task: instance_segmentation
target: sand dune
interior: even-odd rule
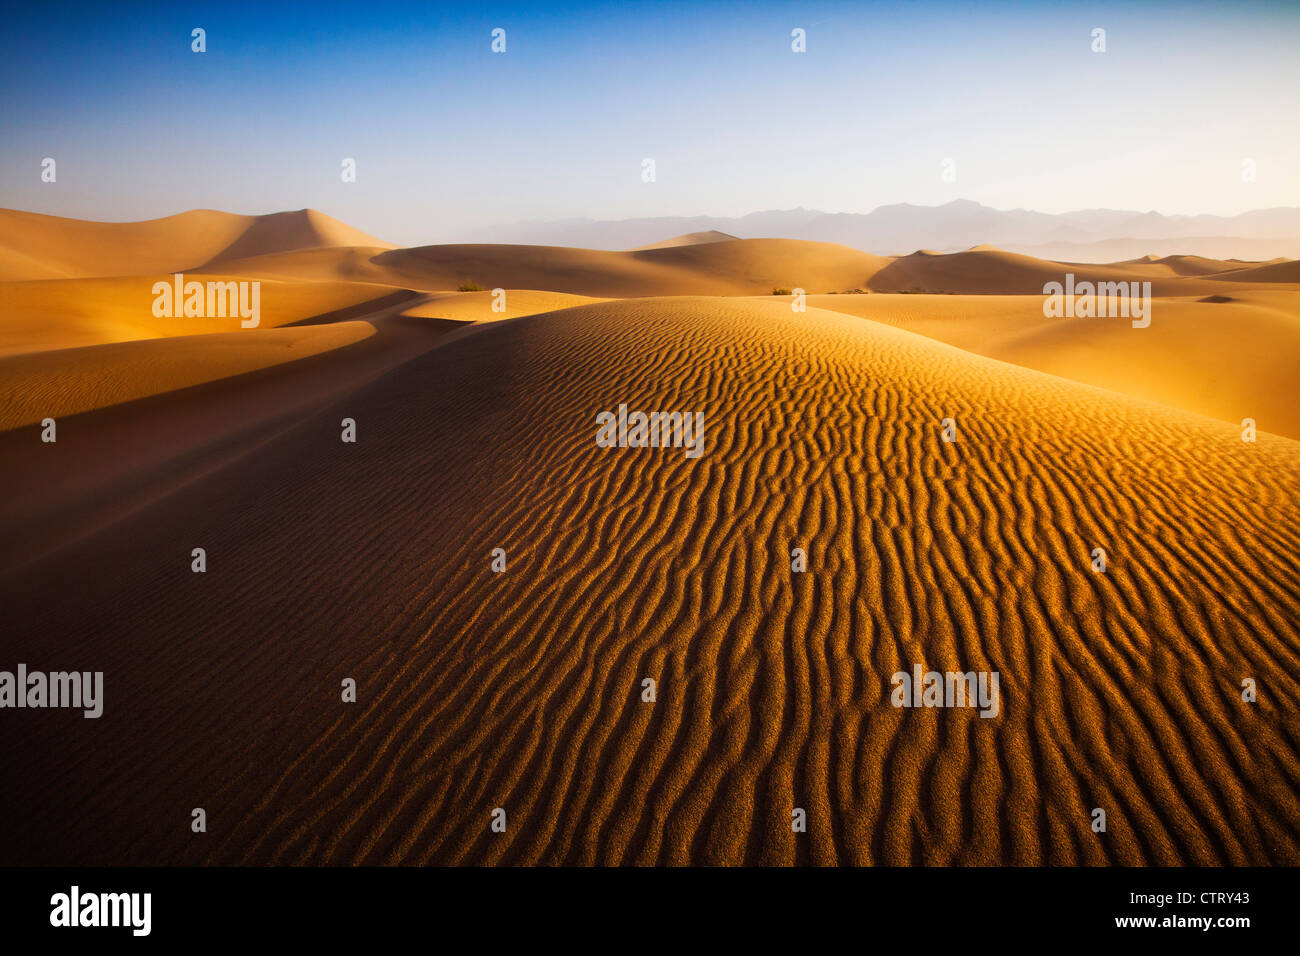
[[[860,316],[948,343],[965,350],[1234,423],[1253,417],[1260,429],[1300,440],[1300,411],[1293,398],[1300,361],[1300,294],[1265,289],[1242,291],[1223,302],[1182,297],[1154,299],[1151,326],[1135,330],[1126,319],[1045,318],[1042,296],[828,295],[810,297],[808,304]]]
[[[1242,263],[1226,260],[1210,259],[1205,257],[1190,255],[1172,255],[1156,260],[1166,265],[1177,275],[1186,275],[1201,276],[1233,271],[1242,267]]]
[[[1300,283],[1300,260],[1284,260],[1284,261],[1242,268],[1224,274],[1220,277],[1228,281],[1245,282]]]
[[[0,592],[27,659],[105,668],[107,707],[99,721],[16,710],[0,723],[0,753],[21,786],[0,790],[7,850],[14,861],[224,863],[1300,863],[1296,671],[1300,664],[1300,443],[1268,435],[1247,446],[1232,426],[971,354],[883,324],[816,308],[794,315],[785,301],[671,298],[601,303],[462,329],[291,416],[95,533],[0,578]],[[643,409],[701,410],[707,417],[707,454],[693,461],[674,449],[597,449],[593,415],[622,401]],[[1001,673],[1001,714],[891,708],[888,675],[915,664]],[[30,427],[0,434],[11,477],[76,458],[126,422],[137,402],[77,417],[81,437],[43,448]],[[379,340],[381,336],[261,373],[290,377]],[[57,514],[75,521],[77,488],[64,484]],[[208,834],[191,838],[188,811],[208,808]],[[360,443],[338,441],[342,415],[357,418]],[[22,540],[35,551],[52,530],[28,523]],[[809,573],[789,572],[793,546],[808,548]],[[208,548],[208,573],[189,572],[193,546]],[[958,419],[958,443],[939,441],[940,418]],[[1094,546],[1111,555],[1106,575],[1088,571]],[[342,678],[357,679],[359,703],[339,703]],[[1109,832],[1091,833],[1090,810],[1107,807]],[[791,833],[791,808],[808,810],[809,833]],[[1241,702],[1241,677],[1259,681],[1259,702]],[[507,549],[508,572],[490,573],[491,548]],[[492,808],[508,811],[507,834],[489,832]],[[641,702],[642,678],[658,680],[657,701]],[[196,388],[190,414],[205,406],[214,384]],[[161,412],[144,399],[140,423]]]
[[[156,317],[153,313],[153,283],[170,278],[165,275],[135,275],[112,278],[55,280],[0,283],[0,356],[52,349],[65,349],[132,340],[241,331],[241,317]],[[370,284],[333,281],[312,282],[264,280],[260,292],[259,328],[265,329],[287,324],[318,314],[376,299],[395,290]],[[202,281],[240,281],[241,275],[204,273]]]
[[[638,247],[641,250],[664,248],[715,242],[736,240],[738,237],[716,230],[708,230],[699,232],[688,233],[654,243]]]
[[[1212,275],[1241,268],[1243,264],[1239,261],[1215,259],[1193,255],[1171,255],[1160,257],[1153,254],[1148,254],[1136,258],[1110,264],[1117,266],[1163,266],[1163,270],[1145,270],[1146,272],[1164,276],[1174,275],[1185,276],[1199,276]]]
[[[1206,295],[1222,289],[1227,275],[1211,279],[1196,268],[1191,257],[1170,257],[1166,259],[1102,264],[1052,262],[981,245],[965,252],[940,255],[923,251],[899,258],[874,273],[865,287],[880,292],[1040,295],[1048,282],[1063,282],[1066,273],[1074,274],[1076,282],[1151,281],[1153,295]]]
[[[692,244],[624,252],[614,252],[539,246],[482,245],[440,245],[398,250],[377,255],[372,262],[386,270],[384,281],[409,287],[453,289],[468,279],[486,287],[539,289],[600,297],[625,297],[667,295],[751,295],[771,292],[774,287],[830,290],[860,286],[890,260],[834,244],[772,239],[755,239]]]
[[[374,281],[428,290],[454,288],[468,279],[487,287],[542,289],[602,297],[669,295],[749,295],[770,293],[774,288],[802,288],[811,293],[840,292],[859,288],[882,292],[1040,295],[1048,282],[1062,282],[1068,272],[1078,281],[1148,281],[1155,296],[1205,295],[1231,291],[1229,280],[1244,275],[1242,264],[1222,263],[1233,271],[1211,275],[1203,272],[1210,260],[1179,259],[1100,265],[1050,262],[986,247],[945,255],[924,251],[896,259],[871,255],[839,245],[795,240],[753,239],[677,245],[624,252],[612,252],[539,246],[449,245],[396,250],[373,256],[367,276]],[[302,274],[321,278],[321,255]],[[1289,282],[1284,263],[1276,272],[1277,282]]]
[[[1300,256],[1300,241],[1295,238],[1277,238],[1219,235],[1203,235],[1172,238],[1116,238],[1090,241],[1008,242],[1005,246],[1013,251],[1056,261],[1107,263],[1124,260],[1130,261],[1150,255],[1152,260],[1185,256],[1202,257],[1212,261],[1239,262],[1246,260],[1258,262],[1280,257]]]
[[[251,218],[247,228],[235,241],[211,258],[205,265],[210,266],[228,261],[273,253],[318,248],[361,247],[378,248],[395,248],[391,244],[387,244],[315,210],[306,209],[260,216]]]
[[[210,210],[196,210],[154,220],[118,223],[83,221],[0,208],[0,281],[62,277],[89,277],[188,271],[208,263],[269,252],[325,246],[368,246],[390,248],[382,242],[312,209],[258,216],[244,216]]]

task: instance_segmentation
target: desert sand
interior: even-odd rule
[[[822,242],[714,239],[616,253],[520,245],[394,248],[314,212],[255,218],[196,212],[140,224],[87,223],[0,213],[0,395],[0,589],[11,665],[104,671],[105,714],[11,709],[0,724],[0,858],[19,864],[305,864],[1300,864],[1300,422],[1292,406],[1300,341],[1300,282],[1294,266],[1174,258],[1077,267],[989,250],[885,258]],[[149,315],[149,283],[178,270],[266,282],[261,329],[218,328]],[[1070,269],[1080,278],[1153,282],[1153,323],[1043,317],[1041,286]],[[694,461],[675,448],[597,448],[594,416],[619,405],[704,412],[706,452]],[[1001,712],[891,707],[890,674],[913,667],[1001,674]],[[810,292],[805,313],[772,288]],[[44,416],[58,417],[58,442],[40,441]],[[1258,441],[1242,442],[1240,418],[1258,420]],[[190,833],[193,807],[207,810],[207,833]],[[339,441],[342,419],[356,421],[357,443]],[[791,571],[791,549],[807,550],[807,572]],[[791,832],[793,809],[807,810],[807,833]],[[340,701],[344,679],[356,680],[357,703]],[[1089,568],[1095,547],[1108,554],[1105,574]],[[493,809],[506,810],[506,833],[490,830]],[[957,441],[942,441],[942,419],[956,420]]]
[[[1300,411],[1294,399],[1298,368],[1297,337],[1300,333],[1297,293],[1247,285],[1230,296],[1166,296],[1155,301],[1151,326],[1136,331],[1123,319],[1045,318],[1042,295],[810,295],[809,304],[866,318],[933,338],[975,353],[1231,422],[1253,417],[1259,428],[1300,440]]]

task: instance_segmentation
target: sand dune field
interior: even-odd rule
[[[79,223],[4,211],[0,229],[0,593],[11,665],[104,671],[105,713],[14,709],[0,723],[0,759],[18,786],[0,787],[0,843],[9,862],[51,864],[1300,864],[1300,421],[1293,402],[1300,349],[1300,280],[1292,267],[1178,258],[1077,267],[989,250],[886,258],[826,243],[708,237],[620,253],[533,246],[390,247],[314,211],[247,218],[203,211],[140,224]],[[176,270],[263,284],[260,328],[151,316],[150,283]],[[1090,281],[1151,281],[1154,321],[1044,318],[1042,286],[1068,270]],[[914,668],[1000,674],[999,711],[893,706],[890,675]],[[620,407],[702,414],[702,454],[675,447],[600,447],[596,415]],[[806,312],[773,287],[809,291]],[[206,809],[207,833],[189,832],[194,807]],[[44,417],[58,419],[57,442],[41,441]],[[1258,421],[1256,441],[1242,441],[1242,417]]]

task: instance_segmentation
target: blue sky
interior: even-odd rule
[[[892,201],[934,205],[955,198],[1054,212],[1095,207],[1225,214],[1300,201],[1300,3],[695,3],[522,4],[352,3],[29,6],[10,13],[0,43],[0,206],[94,219],[141,219],[202,207],[250,213],[312,207],[403,245],[451,239],[467,227],[528,219],[731,214],[796,206],[860,213]],[[342,158],[357,159],[357,183],[340,182]],[[57,160],[58,182],[40,182],[41,159]],[[193,27],[207,30],[207,53],[189,51]],[[807,30],[807,53],[791,53],[790,31]],[[1090,51],[1092,28],[1107,30],[1106,53]],[[506,29],[507,53],[489,50],[494,27]],[[657,182],[640,180],[644,157],[656,159]],[[1256,160],[1257,182],[1241,182],[1245,158]],[[942,163],[956,163],[956,183],[942,181]]]

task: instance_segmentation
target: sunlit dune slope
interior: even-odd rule
[[[0,431],[40,421],[47,417],[58,418],[162,393],[304,357],[354,342],[373,334],[375,329],[366,322],[346,322],[281,329],[272,328],[134,341],[0,357]]]
[[[491,291],[431,294],[419,303],[403,310],[401,314],[412,317],[441,318],[470,322],[496,321],[603,301],[596,298],[571,294],[507,289],[499,301],[503,307],[501,311],[492,310],[499,298]]]
[[[809,304],[852,314],[934,338],[969,351],[1239,424],[1245,418],[1254,418],[1257,428],[1300,439],[1300,409],[1293,398],[1300,369],[1300,293],[1239,286],[1227,301],[1206,301],[1189,297],[1153,299],[1150,326],[1134,329],[1129,318],[1045,318],[1042,296],[825,295],[809,297]]]
[[[50,349],[63,349],[139,339],[244,331],[237,309],[228,308],[226,317],[156,317],[153,312],[155,282],[173,280],[167,275],[135,275],[123,277],[0,283],[0,356]],[[260,280],[258,328],[270,328],[382,297],[396,290],[367,283]],[[206,283],[252,281],[238,275],[196,274],[190,278]]]

